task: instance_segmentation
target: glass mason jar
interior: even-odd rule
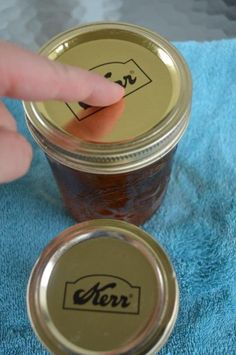
[[[27,123],[33,137],[45,152],[62,195],[66,207],[78,222],[96,218],[112,218],[121,219],[136,224],[141,224],[150,217],[161,204],[169,181],[174,152],[187,126],[190,114],[192,90],[191,77],[185,61],[176,49],[167,41],[158,35],[146,29],[134,25],[118,23],[97,23],[76,28],[59,35],[53,39],[42,48],[40,53],[52,60],[92,70],[125,87],[125,95],[120,102],[105,108],[92,107],[82,102],[24,102]]]

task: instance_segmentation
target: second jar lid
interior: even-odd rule
[[[167,340],[175,323],[178,309],[178,288],[174,271],[167,256],[159,244],[149,235],[137,227],[125,222],[110,220],[94,220],[77,225],[66,230],[50,243],[42,253],[33,270],[29,281],[27,297],[28,311],[32,326],[39,338],[52,353],[59,354],[152,354],[159,350]]]

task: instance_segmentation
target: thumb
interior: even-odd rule
[[[14,119],[4,105],[0,102],[0,183],[9,182],[24,175],[27,171],[30,165],[32,158],[32,150],[30,145],[23,136],[20,135],[16,130],[16,124]]]
[[[9,130],[4,128],[0,128],[0,183],[9,182],[18,178],[19,178],[25,174],[29,168],[32,158],[32,150],[30,145],[23,136],[21,136],[18,132]]]

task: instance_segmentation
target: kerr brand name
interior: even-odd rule
[[[139,65],[132,58],[124,62],[111,62],[102,64],[92,68],[90,70],[95,71],[100,74],[125,88],[125,97],[136,92],[148,84],[152,82],[152,81],[149,77]],[[92,111],[88,110],[91,106],[83,102],[79,102],[77,103],[66,103],[67,106],[79,121],[84,119],[102,109],[100,108]],[[82,111],[84,115],[79,115]],[[86,113],[83,112],[87,109]]]
[[[124,88],[127,88],[128,85],[134,85],[137,79],[137,76],[132,77],[132,75],[128,74],[123,76],[122,79],[116,80],[113,81],[118,84]],[[87,109],[88,108],[92,106],[82,102],[79,102],[79,104],[83,109]],[[113,75],[112,72],[108,72],[103,76],[106,78],[111,78],[111,80],[113,79],[112,76]],[[128,94],[124,95],[127,96],[127,95]]]
[[[139,314],[141,290],[139,286],[133,286],[127,281],[121,278],[111,275],[95,274],[97,275],[89,275],[82,277],[74,282],[66,282],[64,296],[63,309],[73,310],[105,312],[129,314]]]

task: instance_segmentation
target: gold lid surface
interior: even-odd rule
[[[57,53],[58,47],[48,54],[49,58],[63,63],[88,69],[98,73],[112,81],[120,83],[125,89],[125,95],[124,99],[108,108],[97,108],[89,107],[81,102],[72,103],[48,102],[35,104],[38,111],[43,114],[45,118],[61,130],[85,140],[101,143],[125,142],[134,139],[147,132],[160,123],[173,108],[179,95],[180,79],[173,61],[168,53],[152,44],[141,36],[134,36],[126,31],[119,31],[111,35],[108,30],[105,36],[102,32],[97,38],[93,39],[94,35],[78,37],[78,43],[63,42],[64,49]]]
[[[112,220],[95,220],[80,224],[68,229],[50,243],[44,251],[33,269],[29,282],[27,295],[28,311],[32,326],[40,339],[52,353],[61,354],[127,354],[131,352],[138,354],[146,353],[150,354],[160,349],[166,341],[174,325],[178,308],[178,289],[174,271],[164,251],[151,237],[139,228],[124,222]]]
[[[67,32],[53,39],[41,49],[41,53],[56,61],[94,71],[109,79],[122,85],[125,89],[125,96],[119,103],[103,108],[91,107],[82,102],[57,102],[53,101],[24,104],[30,129],[36,139],[49,154],[58,160],[72,167],[79,164],[83,165],[82,170],[92,170],[98,172],[102,170],[118,170],[132,170],[145,165],[148,161],[159,159],[176,145],[187,125],[191,101],[191,79],[185,62],[177,50],[161,37],[141,27],[118,23],[99,23],[81,27]],[[66,150],[63,157],[57,148]],[[45,148],[45,137],[49,142]],[[39,134],[43,136],[43,142],[40,138]],[[48,147],[51,143],[55,147]],[[77,157],[75,162],[75,153]]]

